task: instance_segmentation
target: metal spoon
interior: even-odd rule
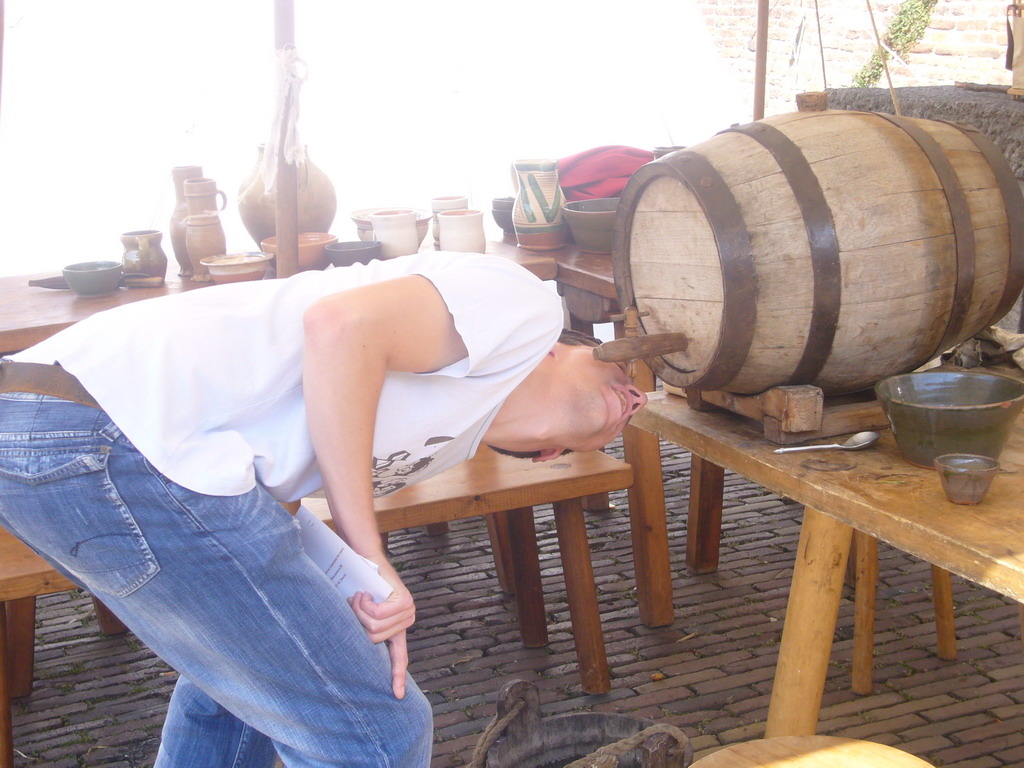
[[[773,452],[779,454],[784,453],[830,449],[851,450],[858,450],[866,448],[874,444],[880,437],[879,433],[871,431],[865,431],[854,434],[843,443],[814,445],[787,447],[777,449]]]

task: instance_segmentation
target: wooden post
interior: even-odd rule
[[[296,105],[292,103],[293,94],[289,93],[284,105],[277,105],[283,112],[280,134],[278,138],[278,162],[276,182],[276,234],[277,240],[276,265],[278,277],[288,277],[298,272],[298,222],[297,199],[297,167],[285,159],[284,144],[290,114],[295,111]],[[294,9],[292,0],[275,0],[275,50],[280,51],[294,44]]]
[[[754,75],[755,83],[753,117],[755,121],[764,118],[764,111],[766,84],[767,34],[769,7],[768,0],[758,0],[757,5],[755,55],[755,71]]]

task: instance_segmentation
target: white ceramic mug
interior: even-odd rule
[[[439,228],[437,214],[442,211],[448,210],[467,209],[469,205],[469,198],[466,196],[442,196],[431,198],[432,226],[435,245],[439,244]]]
[[[486,248],[486,241],[483,222],[483,211],[467,209],[441,211],[437,213],[437,221],[440,231],[440,249],[447,251],[470,252],[484,253]]]
[[[383,258],[388,259],[415,253],[419,250],[419,239],[416,227],[416,213],[409,209],[392,209],[377,211],[369,215],[370,220],[373,227],[373,239],[382,242]]]

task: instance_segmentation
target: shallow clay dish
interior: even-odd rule
[[[219,284],[257,280],[262,279],[268,270],[274,254],[263,252],[244,252],[217,256],[202,259],[200,263],[207,267],[213,281]]]

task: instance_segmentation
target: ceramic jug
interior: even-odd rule
[[[555,250],[568,243],[567,227],[561,215],[564,197],[559,185],[558,160],[518,160],[513,163],[518,189],[513,209],[513,222],[519,247],[539,251]]]
[[[161,246],[162,233],[155,230],[137,230],[123,233],[120,237],[124,250],[122,258],[122,268],[125,287],[149,287],[158,286],[164,283],[168,264],[168,260]]]
[[[298,232],[329,232],[337,210],[337,203],[335,189],[329,177],[310,161],[307,153],[306,159],[297,169]],[[237,203],[239,215],[246,230],[258,245],[267,238],[276,235],[276,194],[266,194],[262,174],[264,146],[260,145],[258,149],[258,159],[254,168],[240,186]]]
[[[226,254],[226,239],[219,216],[215,213],[205,213],[189,216],[186,220],[186,243],[193,270],[192,280],[198,282],[209,282],[211,278],[208,268],[201,263],[202,259]]]
[[[179,267],[179,275],[184,277],[192,275],[192,268],[185,243],[185,220],[189,214],[183,186],[186,179],[198,178],[203,176],[201,165],[175,166],[171,172],[176,200],[169,224],[169,232],[173,254]]]

